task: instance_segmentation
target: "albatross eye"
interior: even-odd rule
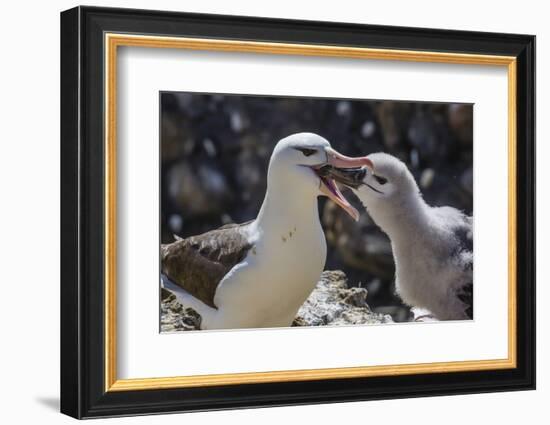
[[[316,153],[317,153],[317,151],[316,149],[302,148],[295,148],[298,150],[305,156],[308,157]]]
[[[387,179],[383,177],[377,175],[373,175],[378,184],[383,185],[387,183]]]

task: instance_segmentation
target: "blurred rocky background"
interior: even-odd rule
[[[317,98],[216,95],[163,92],[161,98],[161,243],[173,242],[173,233],[184,237],[201,233],[231,222],[244,222],[256,216],[265,193],[267,167],[273,147],[283,137],[296,132],[314,132],[328,139],[333,147],[346,155],[355,156],[381,151],[394,155],[405,161],[417,180],[427,202],[433,205],[450,205],[471,214],[473,207],[473,105],[415,102],[323,99]],[[348,278],[348,286],[366,288],[368,304],[374,313],[391,316],[394,321],[408,321],[413,316],[395,295],[393,280],[394,268],[389,241],[364,212],[358,224],[330,201],[320,198],[320,213],[328,244],[327,270],[342,270]],[[358,207],[358,202],[350,192],[345,192],[346,197]]]

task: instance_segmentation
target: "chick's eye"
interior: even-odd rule
[[[378,183],[378,184],[383,185],[387,183],[387,179],[383,177],[375,175],[373,175],[373,176]]]
[[[296,149],[303,153],[304,156],[308,157],[318,152],[314,149],[302,148],[298,148]]]

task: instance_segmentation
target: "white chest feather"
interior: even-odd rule
[[[250,235],[258,238],[244,261],[227,275],[218,288],[214,301],[218,307],[218,312],[204,321],[204,328],[228,328],[289,326],[294,318],[297,311],[314,288],[323,270],[326,257],[326,241],[321,227],[318,222],[306,227],[290,224],[283,230],[266,235]]]
[[[464,318],[464,307],[454,295],[455,291],[467,282],[472,280],[471,272],[464,270],[460,265],[453,262],[449,249],[444,244],[440,244],[438,250],[418,242],[410,246],[405,247],[397,244],[392,244],[396,266],[396,291],[407,305],[428,309],[441,320],[457,319]]]

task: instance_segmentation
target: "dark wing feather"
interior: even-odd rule
[[[455,208],[447,207],[440,207],[438,210],[445,215],[451,228],[453,236],[456,241],[456,245],[451,255],[455,263],[464,270],[465,275],[472,274],[474,267],[474,259],[473,255],[474,245],[472,218],[464,214]],[[468,318],[472,319],[474,314],[473,293],[473,283],[471,279],[466,279],[466,283],[456,290],[455,295],[464,305],[464,313]]]
[[[473,232],[472,221],[471,217],[464,216],[464,220],[456,227],[454,232],[456,237],[458,240],[460,248],[463,251],[473,252]]]
[[[214,303],[214,297],[218,286],[222,279],[233,267],[244,259],[252,246],[248,241],[244,231],[251,221],[240,225],[229,225],[200,235],[178,240],[173,243],[161,246],[161,258],[162,272],[173,282],[201,301],[213,308],[218,308]]]
[[[461,224],[454,229],[455,238],[456,236],[458,243],[457,251],[455,254],[457,257],[464,270],[469,272],[473,271],[473,233],[472,218],[464,215]],[[460,301],[464,304],[464,312],[469,319],[473,319],[473,282],[471,281],[462,286],[457,292],[456,295]]]
[[[458,293],[457,291],[457,297],[464,303],[465,307],[464,311],[468,318],[471,319],[473,318],[473,284],[470,282],[462,287]]]

